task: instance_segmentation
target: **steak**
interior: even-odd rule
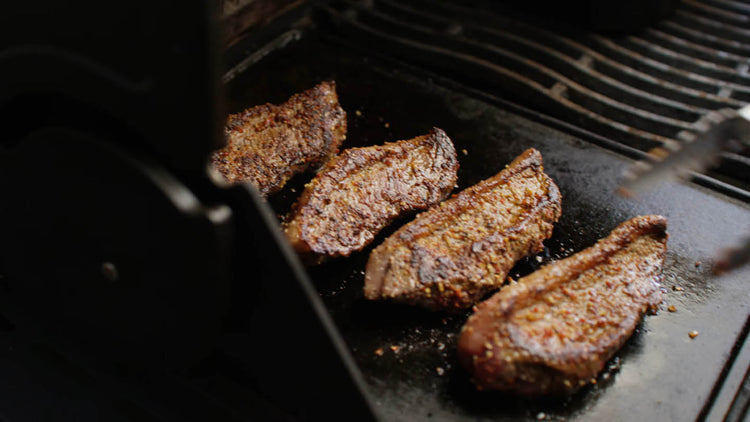
[[[408,213],[424,209],[443,200],[452,190],[457,178],[458,163],[454,146],[443,130],[434,128],[429,134],[380,146],[347,149],[327,163],[310,182],[292,209],[285,225],[285,233],[294,248],[310,263],[317,263],[328,257],[343,257],[360,250],[370,243],[376,234],[394,219]]]
[[[605,364],[630,336],[645,313],[656,308],[662,300],[660,285],[663,260],[667,244],[666,218],[658,215],[633,218],[621,224],[606,238],[586,250],[545,267],[504,288],[477,307],[462,329],[457,346],[459,361],[473,376],[473,381],[478,388],[513,392],[528,396],[568,394],[594,380]]]
[[[281,105],[266,104],[254,107],[228,117],[225,127],[226,146],[213,152],[211,159],[212,166],[230,183],[248,182],[255,185],[264,197],[281,189],[291,177],[308,169],[316,169],[335,155],[346,134],[346,114],[339,104],[334,82],[323,82],[308,90],[297,94]]]
[[[561,213],[561,196],[556,184],[544,173],[541,152],[530,148],[498,174],[464,190],[454,197],[419,215],[388,238],[371,253],[366,269],[364,292],[367,299],[385,299],[435,310],[456,310],[469,307],[502,285],[508,273],[518,259],[543,250],[543,241],[551,236],[553,228]]]

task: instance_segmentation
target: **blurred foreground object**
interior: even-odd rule
[[[631,197],[652,187],[666,179],[686,179],[717,164],[723,152],[737,152],[750,148],[750,105],[737,110],[725,109],[708,113],[696,123],[696,133],[682,131],[678,137],[685,143],[675,143],[651,150],[646,159],[637,162],[624,173],[624,179],[618,190],[621,195]],[[722,251],[715,261],[714,274],[721,274],[745,264],[750,260],[750,236],[736,247]]]

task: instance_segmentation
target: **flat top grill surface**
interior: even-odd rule
[[[639,214],[661,213],[669,218],[669,248],[664,275],[665,305],[658,315],[648,317],[593,384],[564,399],[524,400],[511,395],[476,391],[455,358],[456,336],[468,314],[450,315],[362,299],[363,272],[370,250],[409,218],[393,223],[362,253],[307,270],[362,374],[378,415],[385,420],[721,420],[726,412],[742,419],[749,394],[739,392],[739,406],[730,407],[750,363],[750,293],[747,288],[750,266],[721,277],[711,276],[711,261],[721,247],[733,245],[750,232],[747,156],[735,155],[712,173],[694,176],[694,183],[668,182],[632,201],[613,194],[623,170],[650,148],[673,141],[706,111],[748,103],[748,3],[735,0],[683,0],[675,17],[640,34],[617,39],[570,31],[484,7],[495,2],[372,1],[364,8],[352,2],[335,2],[294,24],[287,23],[236,43],[234,66],[224,77],[230,113],[265,102],[279,103],[323,80],[334,80],[350,122],[346,148],[415,137],[438,125],[452,138],[459,153],[459,190],[496,173],[527,147],[541,150],[546,170],[562,190],[564,211],[544,252],[515,266],[510,275],[516,279],[547,263],[587,248],[624,220]],[[226,333],[216,351],[188,373],[146,377],[102,364],[103,372],[87,359],[69,356],[25,334],[0,316],[1,419],[13,420],[48,419],[148,421],[273,419],[288,410],[285,402],[271,402],[236,356],[260,344],[256,334],[239,329]],[[269,201],[279,216],[287,211],[311,175],[302,175]],[[231,298],[252,311],[252,285]],[[319,397],[335,407],[338,397]],[[0,290],[8,289],[0,275]]]
[[[555,180],[563,193],[563,214],[539,262],[534,258],[522,261],[509,274],[516,279],[551,261],[571,255],[594,243],[621,222],[636,215],[657,213],[669,217],[669,249],[664,276],[665,304],[676,305],[677,312],[662,311],[646,319],[593,385],[566,399],[524,400],[510,395],[476,391],[454,357],[457,334],[468,314],[452,315],[432,313],[404,306],[364,301],[362,292],[364,268],[370,250],[409,218],[394,224],[364,251],[349,258],[309,269],[309,273],[365,378],[380,416],[388,420],[536,420],[541,417],[553,420],[642,420],[687,420],[709,414],[720,393],[719,389],[747,334],[750,300],[745,284],[750,274],[748,268],[718,278],[711,275],[711,260],[720,248],[736,242],[750,230],[750,206],[689,183],[668,183],[632,201],[613,194],[623,171],[632,160],[547,126],[548,118],[513,106],[489,92],[453,82],[452,76],[423,70],[372,54],[356,41],[343,41],[338,32],[325,26],[310,31],[286,33],[262,59],[235,73],[225,89],[231,100],[230,113],[263,102],[278,102],[323,80],[336,80],[340,102],[349,115],[349,129],[344,148],[410,138],[437,126],[445,130],[457,146],[460,164],[458,189],[462,189],[496,173],[526,148],[533,147],[542,151],[546,172]],[[284,215],[310,175],[297,178],[270,202],[278,214]],[[701,334],[692,341],[687,334],[695,329]]]

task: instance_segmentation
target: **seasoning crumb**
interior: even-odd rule
[[[700,261],[696,261],[694,264],[695,267],[697,268],[701,266],[701,262]]]
[[[537,262],[541,263],[543,261],[543,257],[539,255],[537,255],[536,258],[535,258]]]
[[[401,348],[399,346],[395,345],[391,345],[390,348],[393,352],[399,352],[397,351]]]
[[[673,291],[683,291],[684,289],[680,286],[674,286],[672,287]]]
[[[692,330],[694,331],[689,332],[688,334],[691,339],[692,339],[696,338],[699,334],[698,331]]]
[[[375,355],[380,356],[382,356],[384,352],[383,349],[384,348],[379,348],[374,351]]]
[[[536,415],[536,419],[538,420],[542,420],[546,419],[547,416],[546,413],[542,412],[540,412]]]
[[[444,374],[445,372],[444,368],[440,367],[436,367],[436,371],[439,376],[445,375]]]
[[[385,128],[389,128],[390,126],[390,125],[387,121],[384,125]]]
[[[468,151],[466,149],[462,149],[461,152],[462,152],[464,156],[468,155]]]
[[[363,113],[359,110],[355,110],[356,117],[357,116],[361,116],[362,114]]]
[[[669,312],[676,312],[677,310],[677,308],[673,305],[669,305],[667,309],[668,309]]]
[[[290,189],[292,193],[296,193],[296,189],[294,188],[292,188]]]

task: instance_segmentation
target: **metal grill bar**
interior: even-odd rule
[[[497,74],[488,77],[502,83],[507,87],[512,87],[516,95],[528,95],[531,90],[537,91],[536,102],[543,107],[565,110],[573,118],[591,120],[593,124],[604,123],[611,129],[622,132],[621,137],[635,134],[629,141],[641,148],[650,148],[671,142],[670,138],[682,130],[691,128],[691,124],[651,113],[592,91],[539,63],[500,47],[465,37],[451,37],[437,31],[430,31],[429,26],[415,20],[405,21],[409,16],[419,18],[421,15],[394,14],[394,7],[403,12],[409,8],[386,1],[381,1],[372,9],[360,9],[359,21],[374,31],[382,31],[380,36],[397,37],[419,43],[400,47],[417,48],[434,55],[429,61],[445,63],[448,58],[456,61],[455,71],[466,66],[476,66],[477,73],[484,74],[491,72]],[[629,127],[621,122],[638,119],[643,129]]]
[[[376,0],[363,3],[344,1],[350,12],[339,16],[350,33],[378,43],[390,54],[439,72],[475,88],[503,95],[603,136],[645,152],[654,147],[677,145],[680,131],[696,131],[699,119],[711,110],[740,107],[750,99],[750,50],[745,43],[727,35],[736,35],[739,40],[748,35],[740,25],[745,16],[738,12],[737,2],[687,0],[678,14],[679,19],[695,20],[694,10],[709,11],[708,17],[701,16],[697,23],[711,28],[724,25],[724,20],[734,20],[736,28],[725,31],[712,31],[711,36],[690,28],[676,19],[663,21],[656,28],[648,29],[640,36],[612,38],[561,27],[553,23],[525,23],[506,15],[477,10],[458,2],[431,2],[415,0],[407,4],[391,0]],[[724,165],[706,175],[695,176],[698,183],[726,191],[728,185],[743,191],[746,198],[750,195],[750,158],[736,154],[725,154]]]
[[[740,93],[744,97],[750,98],[750,88],[720,80],[699,75],[649,58],[630,50],[613,40],[599,35],[591,35],[592,47],[607,55],[618,62],[643,71],[658,78],[671,81],[684,86],[710,93],[721,95],[722,89],[731,89],[733,93]],[[651,29],[645,32],[667,42],[681,43],[676,38],[662,32]],[[711,56],[709,51],[705,51],[705,57]],[[702,51],[697,46],[694,51]]]
[[[736,66],[732,67],[703,60],[678,52],[636,36],[630,36],[620,41],[623,46],[639,54],[672,66],[680,68],[715,79],[724,80],[741,85],[750,85],[750,75],[738,73]]]
[[[681,7],[720,22],[741,27],[742,28],[747,28],[750,23],[750,17],[715,6],[706,1],[690,0],[683,0]]]
[[[705,3],[714,5],[721,8],[743,14],[750,14],[750,6],[741,1],[723,0],[706,0]]]
[[[723,57],[727,57],[739,62],[746,61],[743,56],[750,54],[750,47],[743,43],[730,39],[719,37],[693,29],[686,27],[675,21],[663,21],[659,26],[663,30],[674,35],[691,41],[696,44],[719,50],[719,54]]]
[[[576,59],[586,56],[592,57],[590,68],[616,80],[625,83],[633,88],[685,104],[707,109],[717,109],[727,107],[741,108],[743,102],[719,95],[722,81],[716,81],[716,85],[710,85],[710,78],[708,82],[710,91],[695,89],[671,82],[669,78],[658,78],[642,71],[642,63],[635,62],[633,67],[623,65],[622,61],[618,61],[617,57],[613,59],[586,45],[586,34],[572,34],[568,37],[559,34],[555,31],[550,31],[498,15],[474,15],[467,9],[463,9],[444,4],[428,4],[417,1],[411,3],[423,10],[428,10],[451,18],[458,17],[463,20],[472,21],[474,25],[465,25],[462,31],[469,32],[479,24],[484,28],[493,28],[497,31],[504,30],[546,46],[550,49]],[[706,88],[706,84],[699,87]],[[575,41],[573,37],[578,35]]]
[[[723,37],[737,40],[745,42],[750,42],[750,30],[730,24],[721,22],[714,20],[709,17],[699,15],[685,9],[676,10],[676,15],[673,20],[684,25],[721,35]]]
[[[597,71],[594,65],[594,59],[585,52],[573,51],[566,54],[541,43],[497,27],[493,28],[476,26],[462,28],[462,34],[465,39],[476,41],[511,51],[523,60],[533,59],[535,63],[542,63],[549,69],[555,80],[593,97],[603,94],[606,102],[610,99],[619,99],[627,109],[627,104],[640,103],[640,110],[634,110],[638,114],[643,114],[642,109],[666,117],[660,121],[681,127],[687,128],[686,122],[692,122],[698,119],[707,109],[689,105],[684,103],[657,96],[647,91],[632,87]],[[444,28],[452,24],[449,19],[408,8],[390,1],[383,1],[383,8],[393,15],[417,25],[426,19],[432,19],[431,26],[435,25],[439,28]]]

